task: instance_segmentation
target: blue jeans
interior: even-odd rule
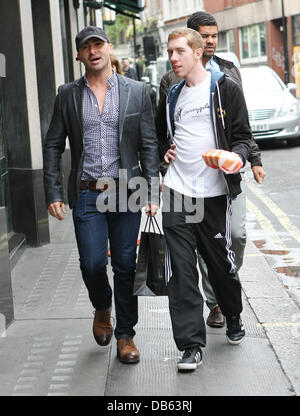
[[[136,246],[140,224],[141,212],[133,213],[128,210],[124,212],[99,212],[96,206],[97,198],[100,192],[89,190],[81,190],[73,212],[73,218],[80,259],[80,266],[83,279],[88,290],[90,300],[96,310],[108,310],[112,304],[112,289],[109,283],[106,268],[108,261],[108,238],[110,243],[111,263],[114,275],[114,296],[116,315],[116,322],[115,335],[117,339],[125,335],[132,337],[135,335],[134,327],[138,319],[138,308],[137,297],[132,295],[136,265]]]

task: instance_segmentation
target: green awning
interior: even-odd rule
[[[122,11],[126,12],[127,11],[135,13],[138,13],[143,11],[145,2],[144,0],[104,0],[104,6],[115,6],[117,12],[118,11]]]

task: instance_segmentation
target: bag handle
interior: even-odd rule
[[[150,227],[152,226],[154,234],[155,232],[156,234],[155,226],[154,226],[155,224],[159,232],[160,236],[162,236],[162,233],[155,217],[149,216],[148,215],[146,222],[144,230],[145,233],[147,226],[148,225],[148,232],[150,232]],[[149,226],[148,224],[149,223]]]
[[[149,216],[147,216],[147,219],[145,225],[144,232],[146,232],[146,230],[149,220]],[[150,228],[150,223],[149,225],[149,230]]]

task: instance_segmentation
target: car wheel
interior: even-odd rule
[[[293,147],[295,146],[299,146],[300,144],[300,135],[298,138],[288,139],[287,142],[288,145]]]

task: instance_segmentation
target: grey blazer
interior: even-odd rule
[[[83,77],[75,81],[59,87],[54,106],[54,110],[50,126],[45,139],[43,147],[44,175],[44,184],[47,204],[58,201],[64,201],[60,170],[61,156],[65,148],[66,136],[69,140],[71,153],[71,169],[68,181],[68,200],[70,208],[74,207],[78,196],[84,158],[82,110],[82,95],[84,83]],[[159,178],[159,164],[158,147],[150,100],[145,84],[117,74],[119,83],[120,106],[119,111],[119,132],[120,168],[127,170],[128,181],[133,177],[142,176],[148,181],[148,202],[159,204],[159,193],[158,189],[150,196],[150,188],[151,178]]]

